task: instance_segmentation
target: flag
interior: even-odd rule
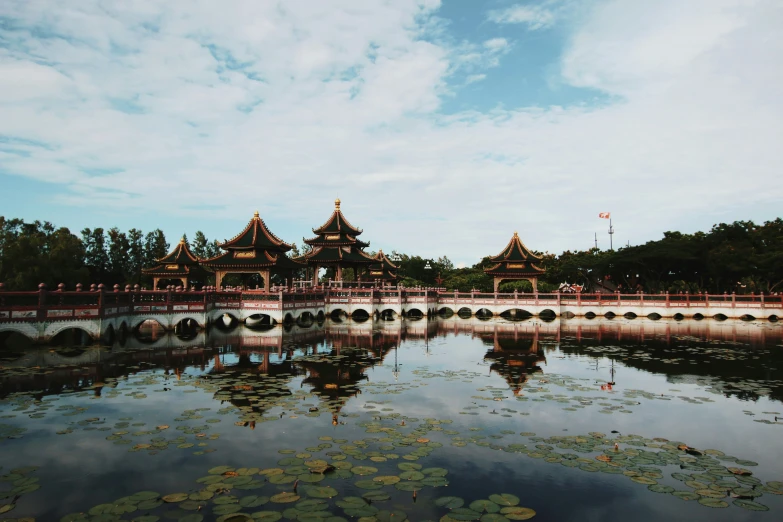
[[[599,214],[599,218],[606,219],[610,219],[610,212],[600,212]]]

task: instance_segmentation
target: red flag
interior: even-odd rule
[[[610,219],[610,212],[603,212],[599,213],[599,218],[606,219]]]

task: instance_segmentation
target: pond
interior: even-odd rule
[[[780,520],[783,516],[783,328],[769,322],[613,320],[506,321],[454,318],[421,320],[312,323],[256,331],[243,327],[178,335],[155,330],[138,332],[110,347],[73,346],[21,347],[11,340],[0,354],[0,520],[277,521],[467,521],[502,522],[508,520]]]

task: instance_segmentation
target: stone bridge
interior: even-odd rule
[[[194,330],[241,323],[251,326],[264,326],[322,319],[327,316],[338,317],[430,317],[439,312],[482,317],[501,316],[511,319],[520,319],[530,315],[544,318],[614,316],[661,318],[763,319],[776,321],[783,316],[783,304],[780,295],[634,294],[572,294],[464,293],[422,289],[326,288],[321,290],[268,292],[258,291],[144,291],[132,290],[107,292],[102,289],[70,292],[61,289],[52,292],[42,288],[35,292],[0,292],[0,338],[14,332],[38,342],[49,342],[63,332],[76,329],[93,340],[110,340],[132,332],[148,321],[158,322],[167,331],[181,329]]]

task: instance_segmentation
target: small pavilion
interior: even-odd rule
[[[522,242],[516,231],[508,244],[500,254],[491,258],[490,261],[495,264],[483,270],[494,279],[494,292],[497,292],[501,282],[507,280],[527,280],[531,282],[534,292],[537,293],[537,279],[546,272],[543,268],[538,267],[535,263],[541,261],[542,257],[531,252]]]
[[[264,288],[267,292],[270,287],[270,277],[273,272],[286,275],[290,284],[293,278],[294,271],[305,268],[305,265],[288,257],[285,253],[293,249],[293,245],[286,243],[270,232],[257,210],[253,217],[243,231],[230,240],[218,245],[224,252],[214,257],[201,261],[202,265],[215,271],[215,286],[219,289],[225,275],[233,273],[245,275],[259,274],[264,282]]]
[[[318,285],[318,270],[323,267],[335,267],[336,273],[336,280],[343,281],[343,268],[353,268],[357,280],[361,280],[361,272],[377,261],[362,250],[369,246],[369,242],[364,242],[356,238],[363,232],[346,221],[340,209],[340,199],[336,199],[334,211],[327,221],[317,229],[312,230],[317,236],[303,241],[313,248],[299,259],[304,260],[313,270],[313,285]]]
[[[190,280],[194,278],[205,278],[209,273],[200,266],[200,259],[195,256],[190,250],[184,236],[172,251],[164,257],[156,260],[158,264],[154,267],[143,269],[141,273],[153,277],[153,289],[157,289],[160,281],[180,281],[184,289],[188,289]]]
[[[397,279],[397,273],[398,267],[391,262],[381,249],[375,256],[376,263],[369,266],[370,273],[370,277],[372,280],[384,282],[395,282]]]

